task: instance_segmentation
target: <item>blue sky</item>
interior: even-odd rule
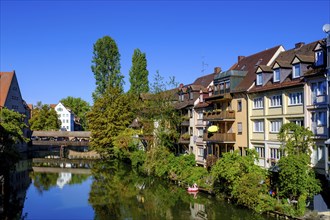
[[[170,76],[175,76],[176,82],[186,84],[193,82],[196,78],[213,72],[214,67],[219,66],[225,71],[236,62],[239,55],[250,55],[277,45],[283,45],[285,49],[292,49],[297,42],[312,42],[326,37],[322,29],[323,24],[330,23],[330,0],[254,1],[173,1],[81,1],[77,0],[65,1],[46,0],[42,1],[8,1],[0,0],[0,71],[16,71],[23,98],[29,103],[36,104],[37,100],[46,104],[55,103],[68,96],[79,97],[93,104],[91,95],[95,88],[95,80],[91,68],[93,45],[99,38],[109,34],[116,42],[121,56],[121,71],[125,78],[125,91],[129,89],[129,71],[132,64],[131,60],[134,49],[139,48],[147,57],[150,83],[157,70],[167,81]]]

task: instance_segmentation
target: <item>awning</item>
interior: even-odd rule
[[[213,133],[218,131],[219,130],[218,126],[214,125],[210,126],[207,130],[208,132]]]

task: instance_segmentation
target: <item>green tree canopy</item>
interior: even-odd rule
[[[55,130],[59,130],[61,126],[61,123],[55,110],[45,103],[44,105],[40,102],[38,102],[36,106],[34,108],[32,112],[32,117],[29,121],[31,130],[41,130],[46,131]]]
[[[116,137],[124,130],[130,125],[134,118],[134,114],[132,104],[130,100],[130,95],[122,93],[120,88],[116,87],[108,87],[105,93],[101,97],[96,100],[92,109],[87,115],[89,122],[89,128],[92,133],[91,147],[103,156],[114,156],[113,152],[114,148],[114,142]]]
[[[96,81],[96,88],[92,95],[93,95],[94,102],[103,94],[105,93],[107,87],[111,86],[112,87],[118,87],[123,92],[123,86],[124,82],[123,80],[124,76],[120,72],[120,54],[116,42],[112,38],[108,36],[104,36],[103,38],[98,39],[94,45],[93,57],[92,61],[93,65],[91,67],[93,73]]]
[[[149,73],[147,69],[147,63],[146,54],[141,52],[139,49],[135,49],[132,58],[132,66],[129,72],[129,76],[130,76],[129,80],[131,85],[130,84],[130,88],[129,93],[136,94],[134,95],[139,96],[140,93],[144,93],[149,92],[149,84],[148,77]]]
[[[66,98],[64,98],[59,101],[66,107],[70,108],[77,117],[79,117],[80,121],[79,121],[83,129],[83,130],[87,130],[87,124],[86,113],[90,111],[90,107],[89,103],[80,98],[76,98],[69,96]]]
[[[283,125],[282,126],[279,133],[278,138],[282,144],[282,147],[288,155],[303,154],[307,154],[309,157],[311,154],[311,148],[315,146],[315,143],[313,139],[313,133],[309,129],[302,126],[300,126],[294,123],[287,123]]]

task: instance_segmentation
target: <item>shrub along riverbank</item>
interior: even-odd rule
[[[195,158],[193,154],[177,156],[170,152],[164,147],[156,147],[147,152],[141,151],[134,151],[130,153],[129,158],[133,167],[142,173],[155,176],[162,178],[166,178],[180,182],[187,186],[196,183],[202,188],[208,191],[213,191],[216,195],[229,199],[232,203],[249,208],[258,213],[273,212],[281,213],[287,216],[295,217],[304,215],[306,210],[306,204],[308,204],[308,199],[320,191],[320,186],[308,164],[305,157],[301,156],[283,158],[279,163],[278,172],[270,172],[259,167],[253,162],[257,159],[257,155],[255,151],[248,151],[247,156],[241,157],[237,151],[225,153],[222,156],[209,170],[195,165]],[[290,174],[290,178],[284,179]]]

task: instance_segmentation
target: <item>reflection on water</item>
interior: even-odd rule
[[[176,186],[166,181],[140,175],[136,172],[131,170],[126,165],[118,163],[95,162],[86,167],[85,165],[66,162],[65,166],[54,160],[50,162],[40,161],[31,163],[38,160],[25,159],[18,163],[13,170],[0,173],[1,189],[1,196],[0,211],[2,219],[15,219],[20,217],[27,219],[234,219],[267,219],[263,216],[257,215],[248,210],[238,208],[225,202],[216,200],[215,198],[201,192],[189,194],[185,189]]]

